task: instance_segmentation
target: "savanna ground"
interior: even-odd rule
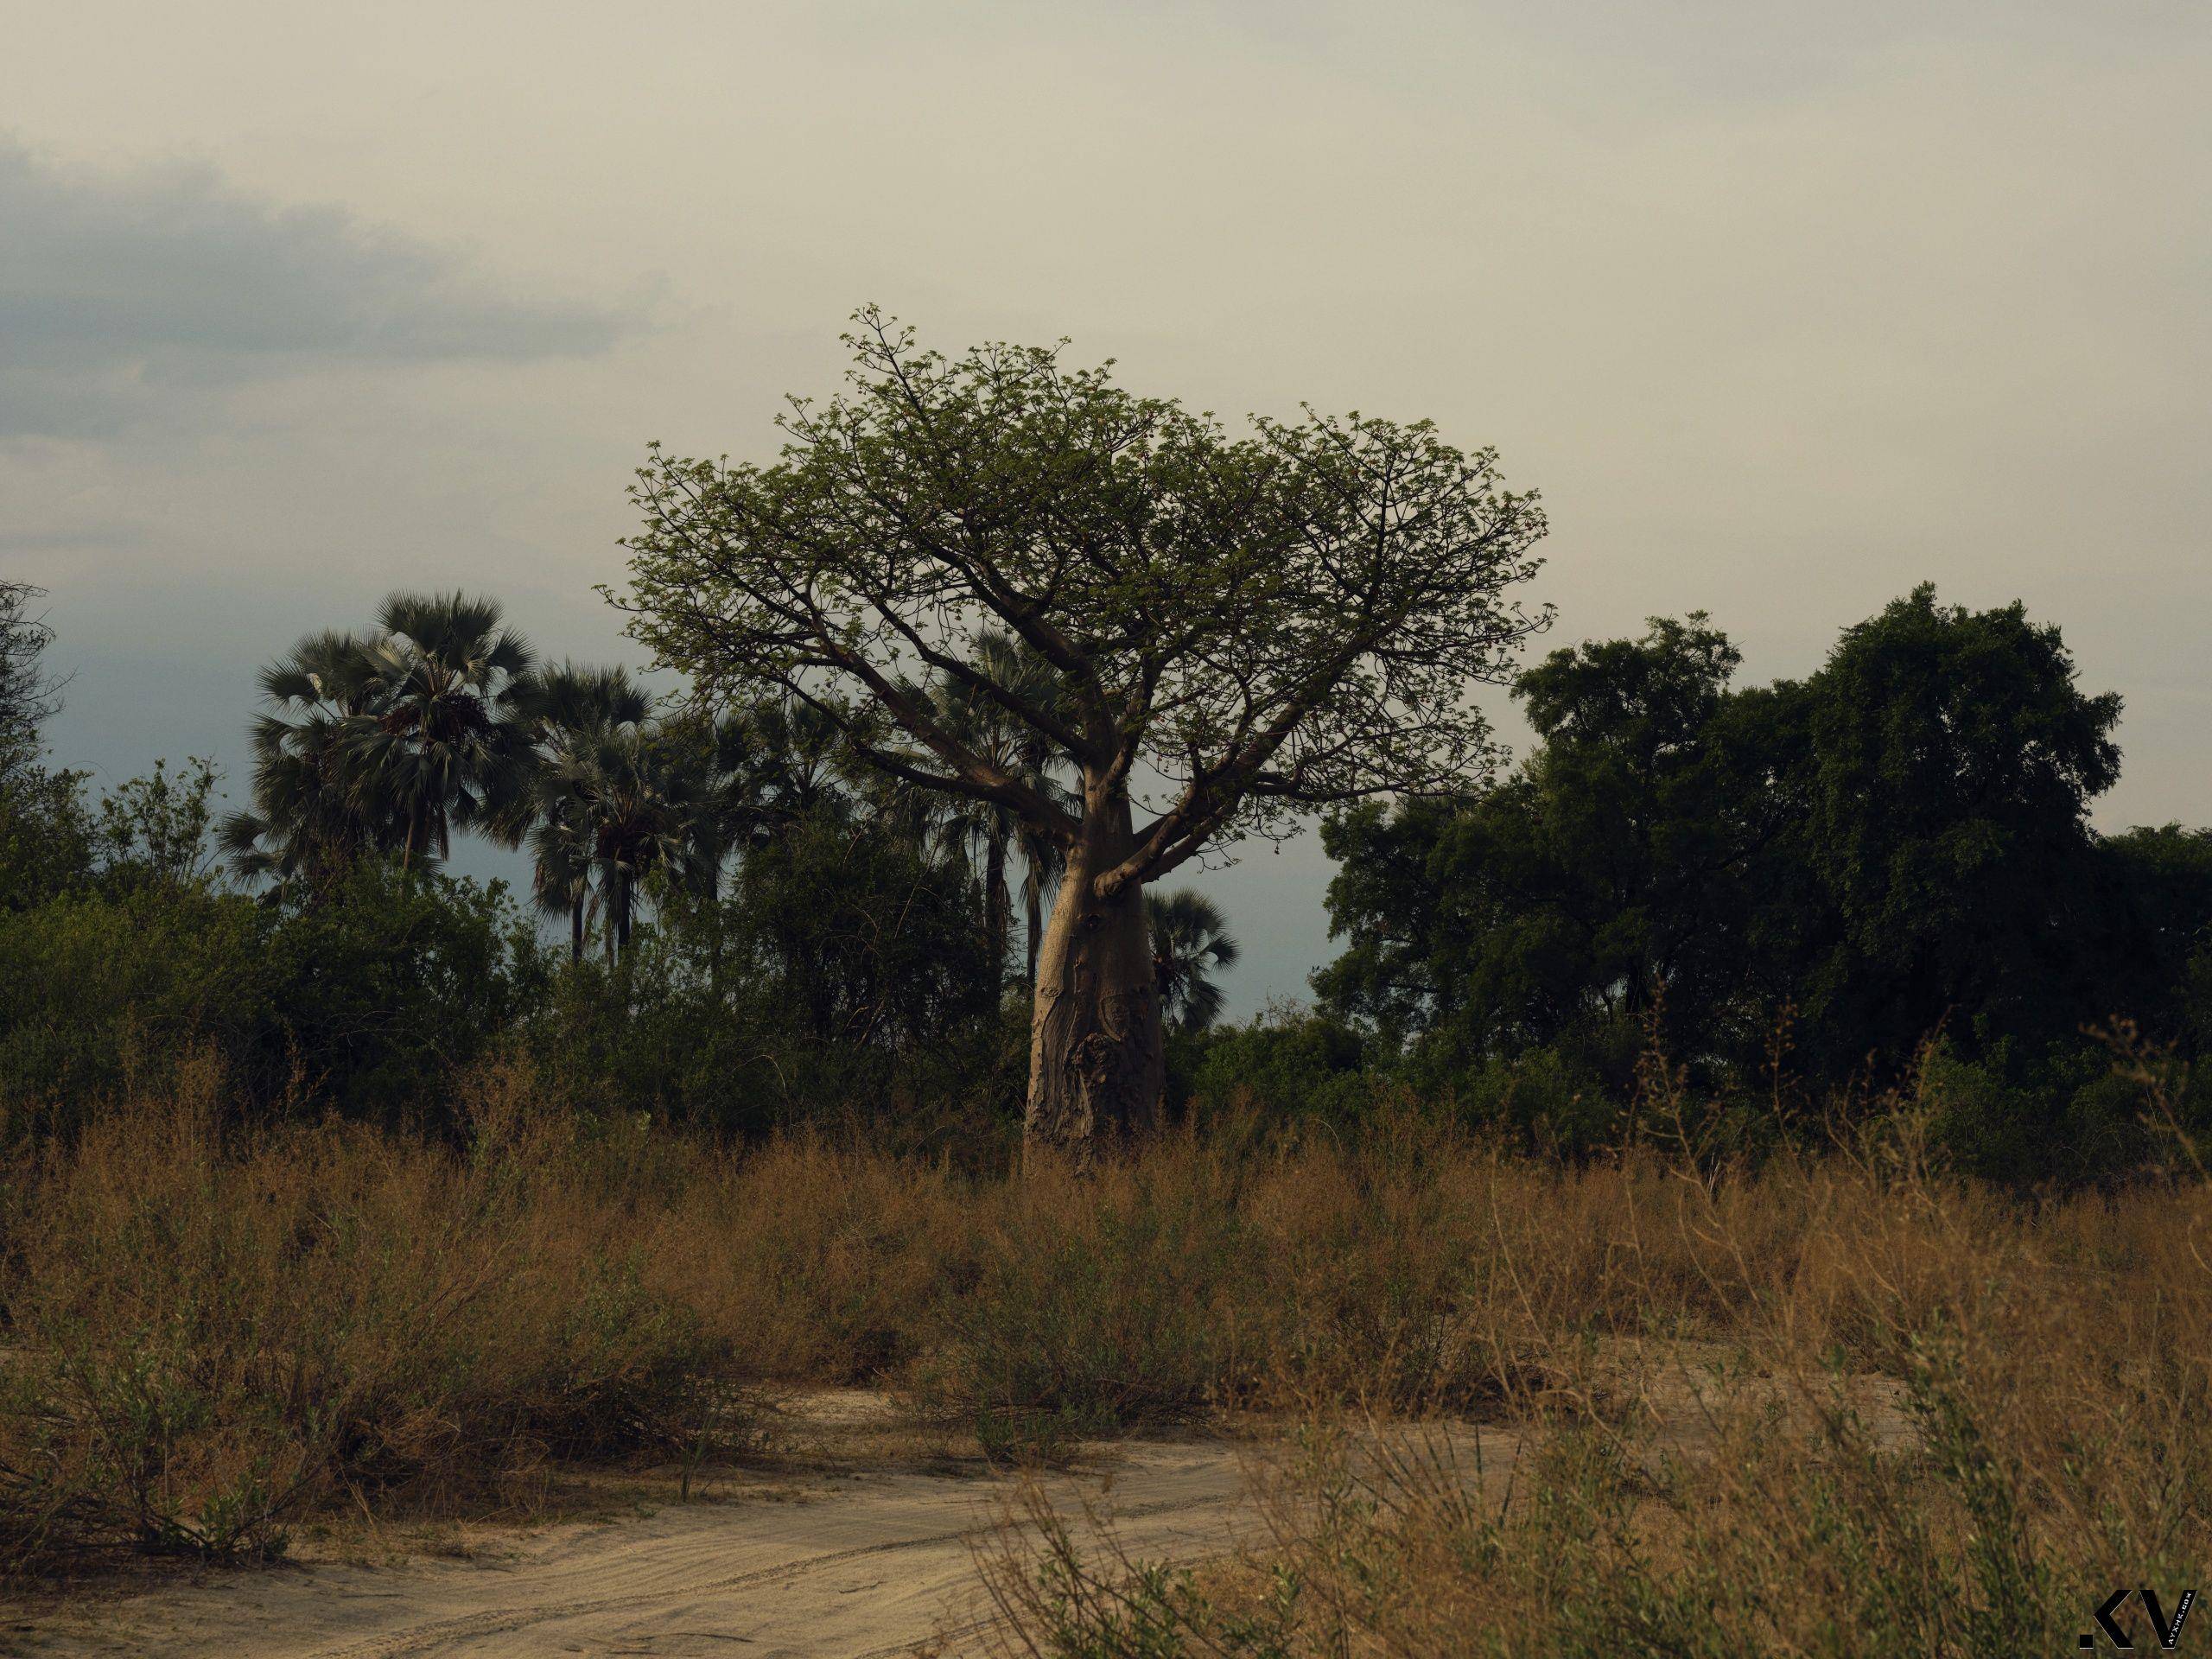
[[[1718,1165],[1657,1136],[1575,1167],[1535,1162],[1412,1115],[1379,1117],[1357,1139],[1230,1117],[1177,1134],[1087,1179],[996,1177],[812,1136],[732,1150],[630,1123],[537,1112],[526,1072],[481,1073],[459,1136],[435,1138],[346,1124],[236,1126],[212,1066],[20,1156],[7,1170],[0,1517],[22,1642],[109,1639],[170,1607],[176,1651],[549,1652],[550,1627],[471,1619],[468,1582],[616,1623],[639,1653],[729,1638],[678,1616],[770,1605],[791,1562],[829,1561],[828,1610],[902,1596],[896,1619],[861,1630],[791,1605],[759,1651],[870,1651],[938,1629],[942,1651],[1077,1655],[2058,1653],[2114,1587],[2196,1583],[2212,1541],[2212,1192],[2196,1173],[2114,1190],[2030,1197],[1944,1177],[1920,1158],[1910,1100],[1825,1154]],[[404,1643],[316,1643],[305,1618],[416,1592],[433,1600]],[[886,1417],[845,1422],[808,1399],[861,1386],[884,1396]],[[1046,1471],[995,1528],[984,1510],[1021,1488],[991,1471]],[[861,1586],[840,1561],[892,1551]],[[625,1651],[595,1624],[569,1650]],[[207,1572],[292,1555],[316,1567]],[[1123,1470],[1101,1507],[1095,1474]]]

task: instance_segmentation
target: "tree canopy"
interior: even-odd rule
[[[1054,1140],[1086,1141],[1102,1127],[1146,1121],[1159,1096],[1159,1012],[1135,893],[1206,849],[1282,830],[1298,807],[1465,788],[1493,763],[1491,734],[1471,690],[1507,678],[1522,640],[1544,621],[1516,601],[1545,525],[1534,498],[1503,488],[1491,452],[1454,449],[1427,424],[1313,414],[1294,425],[1256,416],[1243,436],[1176,402],[1125,391],[1106,366],[1073,369],[1056,348],[985,345],[949,359],[870,308],[858,314],[846,391],[825,402],[791,400],[781,456],[769,464],[651,456],[634,492],[644,524],[630,539],[632,632],[709,698],[747,699],[770,689],[817,709],[863,762],[907,785],[994,805],[1066,854],[1062,899],[1039,955],[1031,1127]],[[980,741],[947,711],[987,703],[1074,778],[1065,795],[1043,787],[1032,745]],[[1003,633],[1020,652],[986,647]]]
[[[1491,451],[1463,455],[1422,423],[1314,416],[1295,426],[1255,418],[1251,436],[1233,439],[1213,417],[1121,389],[1104,368],[1069,369],[1056,349],[988,345],[949,360],[872,310],[861,313],[848,393],[823,404],[793,399],[782,457],[768,466],[653,456],[635,492],[645,524],[631,540],[632,632],[710,693],[774,684],[830,713],[869,762],[912,783],[1003,804],[1072,842],[1078,817],[966,742],[914,690],[916,676],[938,676],[1040,734],[1108,788],[1128,785],[1141,763],[1169,784],[1164,806],[1105,880],[1116,885],[1160,875],[1215,841],[1278,821],[1285,806],[1452,785],[1491,760],[1489,729],[1466,692],[1508,675],[1518,642],[1539,624],[1513,601],[1544,524],[1534,498],[1503,489]],[[1028,646],[1058,677],[1065,697],[1035,696],[984,658],[978,642],[1001,629]]]

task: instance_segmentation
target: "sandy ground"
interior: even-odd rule
[[[0,1617],[0,1652],[76,1659],[399,1659],[399,1656],[747,1656],[747,1659],[884,1659],[925,1646],[944,1659],[971,1654],[984,1613],[976,1553],[1014,1513],[1017,1482],[932,1447],[880,1396],[855,1391],[806,1397],[784,1421],[779,1465],[719,1480],[682,1499],[673,1481],[609,1490],[585,1505],[602,1517],[517,1529],[476,1527],[432,1540],[322,1538],[293,1563],[122,1582]],[[1104,1524],[1129,1558],[1195,1561],[1265,1540],[1254,1490],[1273,1456],[1264,1445],[1196,1436],[1098,1447],[1078,1470],[1047,1478],[1043,1495],[1080,1536]],[[1707,1401],[1716,1371],[1692,1362],[1644,1394],[1665,1425],[1653,1454],[1708,1455]],[[1518,1436],[1465,1424],[1442,1433],[1462,1477],[1510,1483]],[[1866,1377],[1852,1388],[1879,1442],[1901,1446],[1910,1433],[1893,1383]],[[1783,1396],[1764,1380],[1741,1385]]]
[[[942,1637],[950,1656],[982,1613],[973,1552],[1007,1513],[1013,1481],[982,1472],[904,1469],[851,1472],[830,1469],[721,1484],[702,1500],[650,1502],[614,1520],[471,1535],[469,1560],[403,1559],[386,1566],[334,1560],[175,1577],[10,1619],[8,1651],[45,1656],[175,1656],[175,1659],[397,1659],[397,1656],[891,1656]],[[1096,1503],[1127,1548],[1149,1558],[1197,1559],[1228,1549],[1249,1525],[1246,1448],[1195,1438],[1103,1448],[1095,1466],[1046,1483],[1055,1504],[1072,1515]]]

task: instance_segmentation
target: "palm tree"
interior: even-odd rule
[[[722,726],[718,760],[732,776],[741,779],[754,834],[777,834],[817,808],[840,799],[839,785],[850,772],[842,732],[823,710],[796,698],[766,698],[739,710]]]
[[[584,953],[587,920],[591,899],[594,868],[591,840],[580,811],[548,810],[527,831],[527,844],[532,861],[532,899],[539,911],[546,915],[563,917],[569,921],[571,963],[581,963]]]
[[[372,709],[344,722],[345,772],[358,810],[394,813],[405,824],[402,861],[449,855],[450,828],[480,826],[511,835],[531,784],[535,657],[526,639],[505,626],[497,601],[454,593],[448,594],[394,594],[379,608],[379,633],[362,647]]]
[[[1145,901],[1148,935],[1164,1021],[1188,1033],[1205,1030],[1217,1018],[1225,998],[1211,975],[1234,965],[1239,956],[1238,945],[1227,933],[1225,916],[1211,900],[1194,890],[1184,889],[1165,895],[1147,892]]]
[[[626,667],[582,666],[568,662],[537,673],[531,709],[541,733],[556,734],[643,727],[652,716],[655,699],[648,690],[634,683]]]
[[[1024,872],[1021,892],[1026,912],[1027,946],[1025,983],[1033,989],[1042,938],[1046,903],[1053,895],[1065,868],[1065,849],[1060,842],[1026,824],[1017,833],[1016,841],[1023,862]]]
[[[360,854],[397,846],[403,830],[391,812],[365,807],[347,785],[344,747],[351,722],[372,714],[377,702],[361,636],[328,630],[301,639],[289,654],[264,667],[258,678],[270,709],[257,719],[251,734],[254,760],[251,808],[231,815],[222,824],[219,837],[239,875],[272,881],[272,896],[302,885],[319,888]]]
[[[512,844],[528,827],[526,804],[532,769],[531,707],[537,692],[531,650],[518,633],[502,626],[497,602],[463,595],[393,594],[384,603],[374,633],[329,632],[309,636],[260,675],[270,709],[255,724],[252,806],[226,821],[220,837],[239,874],[272,880],[279,892],[302,880],[318,886],[362,853],[397,851],[409,867],[448,855],[452,827],[479,827]]]
[[[699,817],[708,807],[709,791],[696,759],[651,728],[633,727],[606,732],[561,752],[552,760],[543,788],[547,821],[565,826],[556,850],[550,837],[543,842],[550,868],[570,881],[580,865],[595,876],[605,918],[607,957],[616,961],[629,949],[638,896],[648,879],[658,872],[675,880],[696,879]],[[572,947],[581,953],[581,923],[573,925]]]
[[[900,796],[909,810],[927,822],[937,846],[968,870],[981,889],[988,958],[1002,973],[1010,942],[1013,899],[1007,879],[1012,855],[1018,851],[1025,864],[1023,887],[1028,920],[1028,979],[1033,983],[1045,900],[1058,876],[1061,849],[1050,838],[1027,830],[1018,815],[1002,804],[911,789]],[[939,679],[921,691],[934,705],[938,721],[988,764],[1050,797],[1065,798],[1067,792],[1055,777],[1059,760],[1033,726],[1010,716],[996,702],[951,679]],[[1053,707],[1065,700],[1058,678],[1043,658],[1009,634],[987,632],[976,643],[976,663],[988,677],[1042,706]]]
[[[526,836],[533,861],[533,898],[541,912],[569,921],[572,962],[581,962],[596,862],[597,827],[583,796],[556,781],[590,766],[588,758],[607,739],[643,731],[652,713],[652,697],[620,668],[590,668],[566,663],[539,676],[531,703],[540,753],[531,790],[510,805],[497,828],[502,838],[518,841]]]

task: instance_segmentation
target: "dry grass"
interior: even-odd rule
[[[1528,1162],[1408,1117],[1349,1147],[1217,1128],[1081,1180],[990,1179],[802,1137],[738,1154],[629,1126],[542,1119],[527,1076],[498,1072],[474,1089],[461,1147],[337,1126],[218,1131],[219,1081],[203,1073],[175,1099],[137,1102],[7,1175],[0,1541],[19,1570],[118,1547],[241,1554],[278,1548],[285,1528],[336,1504],[395,1515],[527,1505],[549,1459],[704,1459],[743,1447],[761,1417],[747,1404],[772,1385],[874,1382],[1008,1458],[1127,1427],[1249,1410],[1313,1421],[1316,1455],[1274,1508],[1280,1535],[1264,1560],[1196,1580],[1051,1556],[1001,1562],[999,1589],[1037,1654],[1459,1653],[1479,1630],[1495,1652],[1855,1653],[1904,1643],[1938,1652],[2026,1651],[2062,1624],[2070,1643],[2084,1586],[2184,1581],[2209,1546],[2212,1190],[2199,1183],[2035,1201],[1930,1177],[1908,1160],[1846,1159],[1698,1174],[1647,1152],[1574,1170]],[[1354,1457],[1332,1424],[1475,1415],[1530,1424],[1540,1439],[1505,1501],[1435,1459]],[[1891,1378],[1916,1425],[1903,1446],[1867,1408],[1863,1378]],[[1698,1355],[1694,1438],[1683,1433],[1686,1354]]]
[[[719,1428],[721,1351],[693,1313],[645,1283],[646,1256],[620,1211],[531,1144],[490,1126],[467,1156],[346,1127],[256,1132],[219,1129],[217,1080],[203,1072],[168,1101],[135,1103],[11,1173],[4,1284],[10,1353],[0,1385],[0,1550],[20,1567],[121,1545],[224,1557],[279,1550],[287,1521],[322,1503],[396,1502],[429,1510],[524,1499],[545,1460],[688,1444]]]
[[[1496,1220],[1491,1270],[1516,1281],[1500,1326],[1545,1360],[1498,1403],[1525,1430],[1506,1469],[1471,1466],[1461,1438],[1393,1428],[1317,1401],[1300,1459],[1268,1482],[1268,1538],[1241,1558],[1193,1572],[1079,1546],[1063,1518],[1036,1508],[1030,1535],[1008,1531],[983,1567],[1003,1619],[1000,1650],[1038,1659],[1185,1659],[1185,1656],[1686,1656],[2019,1655],[2069,1650],[2114,1588],[2154,1586],[2170,1613],[2212,1550],[2212,1192],[2201,1182],[2037,1202],[1845,1160],[1705,1178],[1636,1162],[1567,1177],[1446,1160],[1440,1185],[1476,1181]],[[1640,1323],[1665,1339],[1624,1342]]]

